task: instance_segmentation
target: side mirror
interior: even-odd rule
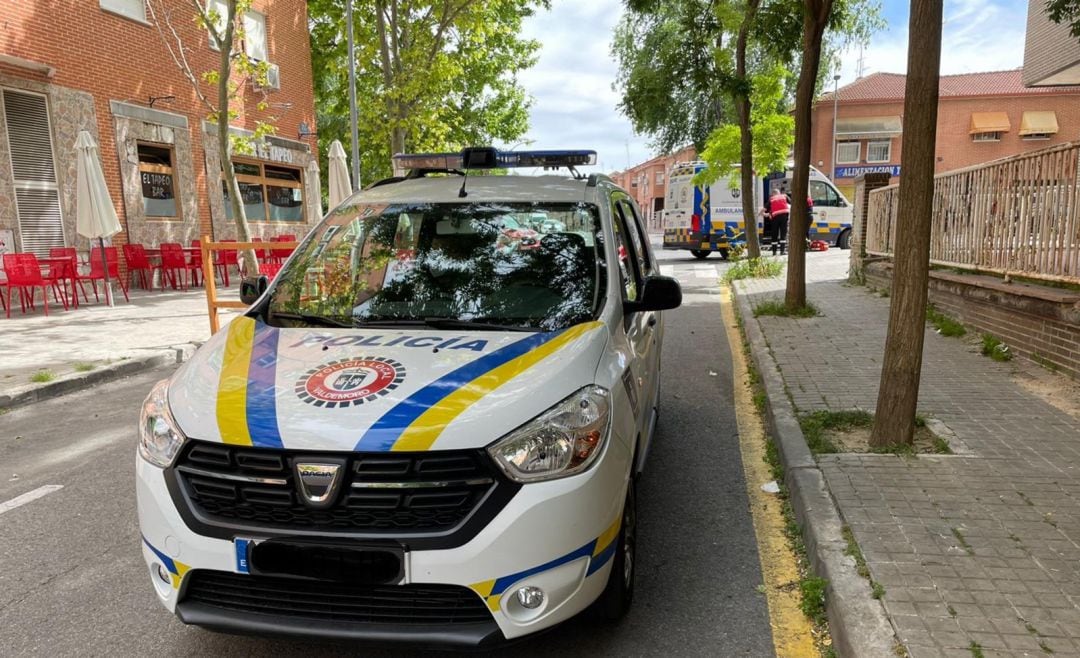
[[[242,302],[248,306],[256,302],[266,290],[268,286],[268,278],[264,275],[259,275],[261,276],[244,278],[241,282],[240,287],[240,297]]]
[[[681,305],[682,299],[681,287],[676,279],[666,276],[655,275],[646,278],[637,302],[628,302],[624,301],[623,305],[625,314],[647,311],[659,311],[677,308]]]

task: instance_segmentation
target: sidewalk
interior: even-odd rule
[[[50,315],[46,318],[41,310],[24,315],[20,314],[17,302],[10,319],[0,316],[0,397],[31,385],[31,375],[44,369],[59,380],[80,372],[90,374],[125,362],[163,355],[169,351],[204,342],[210,336],[205,291],[200,288],[186,291],[130,291],[131,303],[125,302],[122,293],[116,289],[116,306],[111,308],[90,298],[91,302],[65,312],[61,306],[50,305]],[[236,285],[222,292],[223,296],[236,296]],[[222,311],[222,325],[236,314]]]
[[[868,565],[871,578],[886,589],[881,601],[900,640],[914,656],[1080,656],[1080,417],[1076,383],[1028,364],[998,363],[978,354],[962,339],[942,337],[931,330],[927,334],[918,411],[944,422],[971,454],[900,456],[869,454],[819,455],[817,461],[844,522],[850,527]],[[823,316],[807,319],[743,317],[761,328],[766,344],[752,343],[756,359],[773,357],[798,413],[875,407],[890,302],[865,288],[846,285],[847,251],[808,260],[808,296]],[[782,297],[785,279],[741,281],[736,291],[753,305],[767,298]],[[1058,399],[1072,404],[1049,404],[1047,395]],[[1043,395],[1031,382],[1041,379]]]

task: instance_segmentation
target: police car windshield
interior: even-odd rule
[[[312,317],[347,326],[417,324],[437,317],[443,322],[469,323],[479,330],[500,328],[553,331],[596,317],[605,287],[602,248],[596,243],[600,228],[596,206],[584,203],[475,203],[360,205],[339,209],[321,223],[277,276],[267,311],[268,322],[280,326],[312,326]],[[517,219],[541,213],[554,220],[528,229]]]

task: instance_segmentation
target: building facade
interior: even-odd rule
[[[661,213],[664,209],[668,177],[675,162],[686,162],[696,160],[697,154],[693,146],[687,146],[672,154],[659,156],[620,172],[610,174],[611,178],[634,198],[648,223],[650,229],[659,230]]]
[[[201,81],[201,75],[220,66],[220,54],[211,46],[209,33],[197,24],[191,4],[185,0],[24,0],[2,4],[0,15],[6,30],[0,33],[0,241],[8,251],[47,253],[50,247],[73,246],[85,251],[89,244],[75,231],[76,175],[75,140],[86,129],[97,142],[106,182],[123,229],[112,244],[178,242],[186,244],[206,233],[222,240],[237,235],[225,203],[216,124],[206,120],[210,112],[199,93],[216,101],[216,86]],[[271,74],[262,88],[246,80],[229,131],[249,135],[261,121],[275,127],[274,136],[249,141],[251,153],[234,159],[252,235],[303,234],[321,215],[310,48],[305,0],[256,0],[245,20],[244,51],[253,59],[270,63]],[[198,94],[165,44],[181,42],[189,70],[200,80]]]
[[[1023,85],[1023,70],[1017,70],[941,76],[936,149],[936,172],[948,171],[1080,138],[1080,86],[1030,88]],[[849,199],[853,198],[854,178],[862,173],[887,172],[895,184],[902,174],[902,146],[905,75],[877,72],[840,88],[835,96],[831,93],[824,95],[814,105],[811,162],[830,177]],[[833,170],[833,128],[836,132],[836,162]]]
[[[1024,84],[1030,86],[1080,85],[1080,39],[1071,34],[1071,28],[1067,21],[1060,24],[1052,22],[1046,12],[1046,0],[1029,0],[1024,59]]]

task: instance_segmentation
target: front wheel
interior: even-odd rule
[[[840,249],[845,250],[850,249],[850,245],[851,233],[850,228],[842,232],[839,237],[837,241],[837,245]]]
[[[628,484],[620,530],[617,538],[607,585],[595,604],[595,610],[601,619],[611,622],[618,621],[627,613],[632,604],[636,566],[636,500],[634,479],[632,476]]]
[[[696,259],[702,260],[708,258],[711,252],[707,250],[690,250],[690,252]]]
[[[729,256],[729,251],[726,249],[719,249],[718,251],[719,255],[722,260],[728,260]]]

